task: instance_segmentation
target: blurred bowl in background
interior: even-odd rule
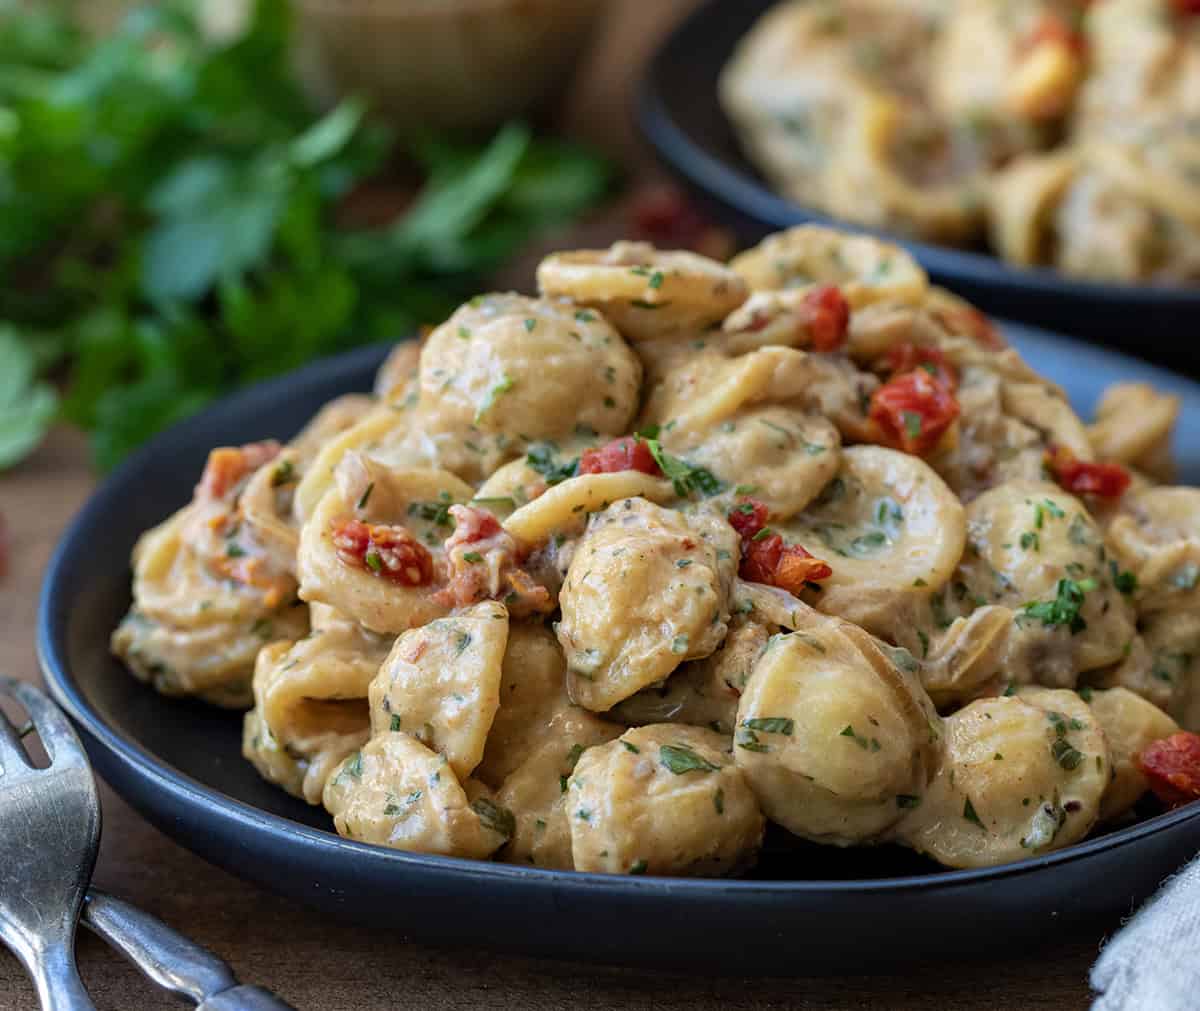
[[[533,109],[558,91],[576,66],[607,0],[295,0],[298,25],[297,62],[304,83],[317,102],[330,105],[346,93],[364,95],[381,115],[403,130],[423,127],[486,128]]]

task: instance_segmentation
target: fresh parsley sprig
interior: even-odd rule
[[[358,344],[400,339],[424,323],[439,323],[493,269],[536,232],[574,217],[605,194],[611,175],[606,163],[566,143],[536,139],[525,125],[510,124],[485,143],[426,137],[402,150],[353,97],[319,118],[312,114],[291,74],[292,6],[284,0],[257,0],[243,35],[221,42],[205,36],[187,0],[162,0],[136,7],[102,40],[91,39],[69,18],[69,4],[0,4],[0,110],[0,274],[9,282],[0,287],[0,467],[13,463],[34,446],[56,413],[90,431],[95,461],[105,469],[154,432],[203,406],[225,391]],[[60,410],[42,376],[60,359],[68,362]],[[362,205],[393,207],[381,224],[364,222]],[[382,172],[399,154],[415,163],[416,173]]]

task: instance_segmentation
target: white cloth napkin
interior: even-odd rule
[[[1196,859],[1164,884],[1127,925],[1106,944],[1092,970],[1090,978],[1092,988],[1100,994],[1092,1004],[1092,1011],[1192,1011],[1200,1007],[1200,859]]]

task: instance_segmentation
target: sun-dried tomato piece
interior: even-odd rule
[[[747,541],[765,527],[769,511],[765,504],[752,498],[744,498],[728,513],[728,521],[743,540]]]
[[[222,447],[210,451],[202,477],[196,488],[196,497],[217,500],[222,499],[244,478],[275,457],[281,450],[281,445],[274,439],[235,447]]]
[[[1082,462],[1068,448],[1061,446],[1050,446],[1046,456],[1046,465],[1061,486],[1074,494],[1086,494],[1106,498],[1120,498],[1128,488],[1132,479],[1127,469],[1117,463]]]
[[[826,578],[832,574],[832,569],[822,560],[815,558],[800,545],[787,545],[779,533],[772,533],[766,526],[768,507],[758,500],[747,498],[740,501],[728,514],[728,520],[741,537],[741,560],[738,574],[745,580],[774,586],[799,594],[807,584]]]
[[[501,525],[494,515],[489,511],[475,507],[459,505],[452,505],[448,511],[455,521],[454,533],[447,543],[447,551],[452,544],[474,543],[493,537],[501,531]]]
[[[799,544],[784,546],[777,564],[773,581],[773,585],[798,595],[808,584],[821,581],[832,575],[832,568],[827,562],[813,556]]]
[[[914,455],[924,455],[933,449],[960,413],[959,404],[951,391],[923,368],[894,377],[875,391],[871,399],[869,417],[877,430],[878,442]]]
[[[433,561],[430,552],[414,538],[408,530],[400,526],[368,524],[356,519],[334,520],[331,526],[331,534],[339,559],[346,564],[369,571],[375,575],[401,585],[413,587],[427,585],[432,581],[434,572]]]
[[[957,390],[958,380],[957,371],[943,352],[938,348],[906,342],[892,348],[885,357],[885,365],[890,374],[902,374],[922,368],[951,392]]]
[[[1151,789],[1164,804],[1175,807],[1200,798],[1200,734],[1181,731],[1166,738],[1154,741],[1135,756],[1135,762],[1147,778]]]
[[[818,351],[834,351],[842,347],[846,341],[850,316],[850,306],[840,289],[834,285],[821,285],[807,292],[802,300],[804,324],[813,348]]]
[[[743,543],[742,558],[738,573],[744,580],[761,583],[777,587],[798,595],[810,583],[817,582],[832,575],[832,569],[825,561],[815,558],[800,545],[787,545],[780,534],[770,533],[763,538],[760,531],[759,539],[752,538]]]
[[[1173,0],[1173,4],[1177,13],[1184,16],[1195,15],[1200,15],[1200,0]]]
[[[661,470],[646,442],[630,435],[612,441],[601,447],[584,451],[580,459],[579,474],[588,474],[613,473],[632,470],[651,475],[661,475]]]
[[[448,567],[446,583],[433,597],[434,601],[446,607],[463,607],[488,598],[502,601],[513,618],[549,613],[557,604],[550,591],[521,568],[524,552],[512,535],[503,529],[492,514],[474,507],[454,505],[449,510],[456,522],[454,533],[444,543]]]

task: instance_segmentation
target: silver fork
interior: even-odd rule
[[[20,682],[0,676],[0,690],[18,700],[25,709],[51,761],[46,769],[37,769],[29,762],[19,735],[0,712],[0,939],[17,955],[33,979],[44,1011],[94,1011],[94,1007],[79,977],[74,958],[74,937],[83,899],[94,865],[100,834],[100,808],[90,766],[68,722],[41,693]]]
[[[96,1011],[75,969],[74,936],[83,906],[83,922],[162,989],[197,1002],[195,1011],[295,1011],[292,1006],[259,986],[239,984],[228,965],[159,920],[118,899],[95,890],[87,891],[99,843],[100,807],[89,762],[68,720],[47,697],[31,686],[0,675],[0,692],[22,703],[51,760],[48,769],[36,770],[28,761],[18,733],[0,712],[0,938],[17,954],[35,981],[43,1011]]]

